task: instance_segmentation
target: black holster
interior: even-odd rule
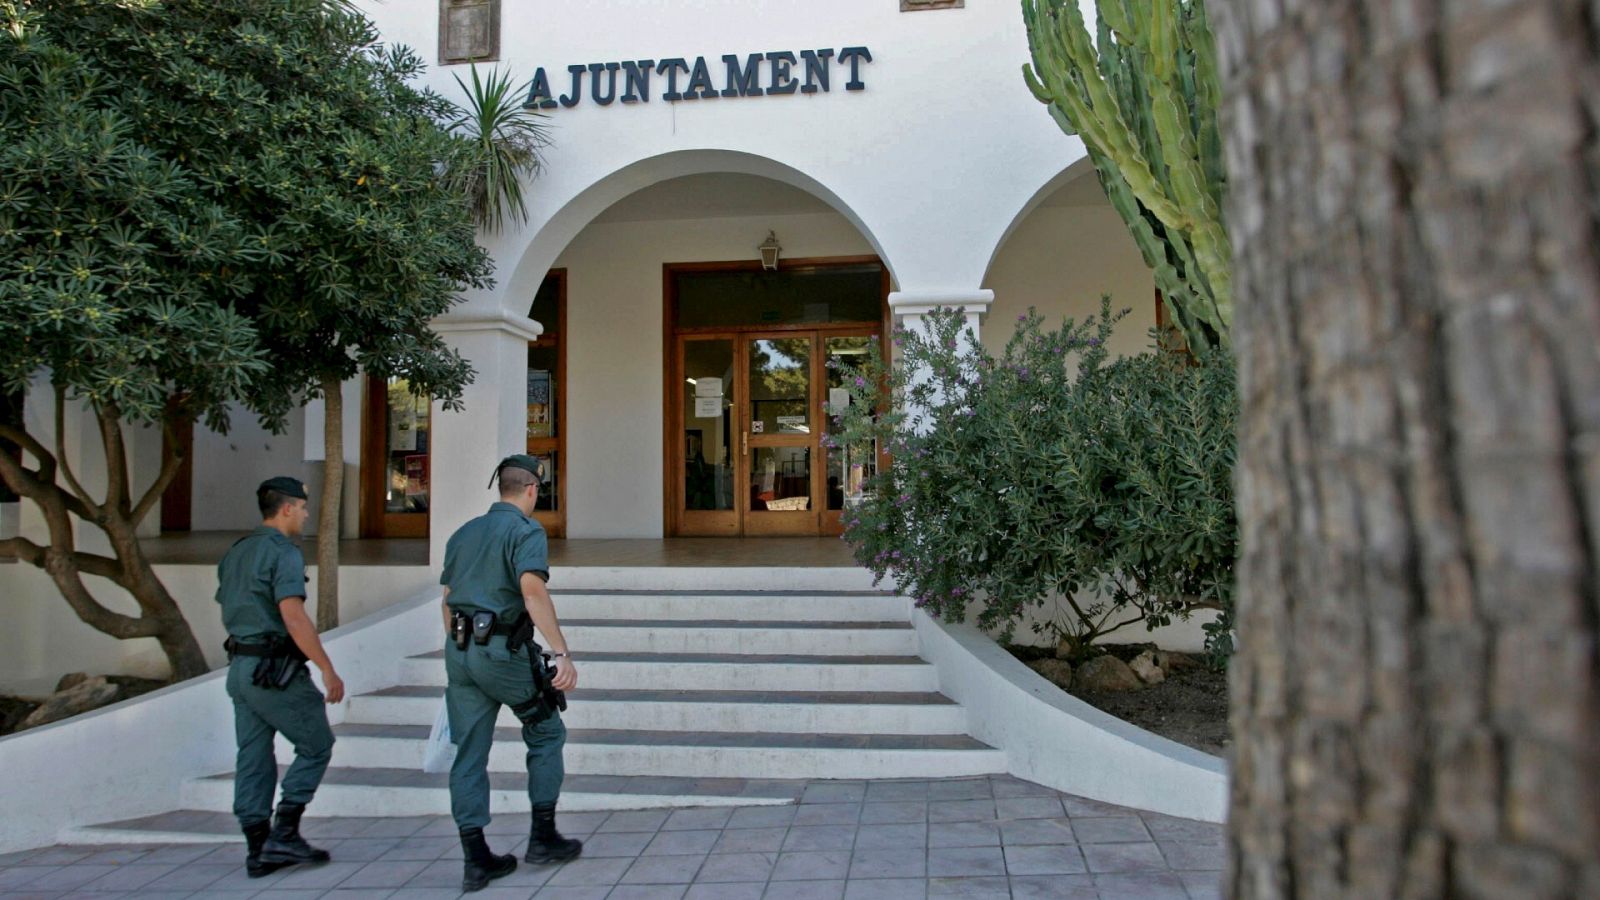
[[[567,704],[564,692],[555,689],[553,685],[554,671],[547,656],[535,639],[535,629],[530,617],[525,614],[515,624],[507,639],[507,645],[514,653],[526,648],[534,687],[534,694],[526,702],[511,706],[512,712],[526,725],[537,725],[557,710],[566,711]]]
[[[257,661],[252,671],[251,682],[256,687],[269,690],[285,690],[305,667],[307,659],[292,639],[276,636],[268,637],[261,643],[242,643],[231,636],[223,643],[231,662],[235,656],[255,657]]]

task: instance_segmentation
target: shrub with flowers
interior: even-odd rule
[[[1233,365],[1227,354],[1205,350],[1193,355],[1159,346],[1144,354],[1113,359],[1106,346],[1118,319],[1105,299],[1100,314],[1047,331],[1036,312],[1020,317],[1015,334],[997,358],[976,344],[957,310],[944,310],[927,317],[926,329],[896,329],[893,365],[874,352],[843,380],[853,395],[829,442],[885,451],[891,459],[868,481],[866,495],[844,511],[845,534],[859,562],[881,578],[889,574],[919,606],[955,621],[976,607],[979,626],[1009,632],[1029,610],[1060,600],[1062,613],[1036,628],[1065,643],[1073,659],[1096,654],[1095,641],[1119,627],[1141,622],[1152,628],[1209,608],[1222,613],[1207,629],[1207,648],[1220,663],[1229,649],[1237,531],[1232,488],[1237,402]]]

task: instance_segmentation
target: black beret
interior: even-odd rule
[[[266,491],[276,491],[288,497],[306,500],[308,496],[303,483],[297,479],[286,476],[277,476],[266,480],[259,485],[257,493],[260,494]]]
[[[536,479],[543,480],[544,467],[540,460],[527,454],[515,454],[505,458],[495,467],[495,471],[491,478],[490,485],[492,486],[502,470],[508,467],[522,469],[533,475]]]

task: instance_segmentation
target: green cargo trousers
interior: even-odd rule
[[[283,776],[282,802],[303,805],[310,803],[328,766],[335,740],[327,719],[324,698],[305,669],[283,690],[262,689],[250,683],[257,657],[236,656],[230,663],[225,687],[234,704],[237,750],[234,813],[244,828],[270,819],[279,774],[273,746],[276,733],[282,733],[295,749],[295,759]]]
[[[469,644],[464,651],[447,641],[445,649],[447,684],[445,696],[451,734],[457,750],[449,781],[453,817],[459,830],[486,827],[490,820],[490,784],[487,769],[496,721],[501,705],[516,706],[532,698],[535,690],[526,647],[514,654],[506,646],[505,637],[494,636],[484,645]],[[528,796],[534,805],[556,803],[564,776],[563,751],[567,731],[558,711],[534,725],[523,723],[521,733],[527,750]]]

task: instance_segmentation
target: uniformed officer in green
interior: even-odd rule
[[[258,878],[287,865],[328,861],[329,853],[309,845],[299,833],[299,822],[330,761],[334,741],[324,705],[341,702],[345,690],[304,607],[307,578],[298,540],[308,516],[305,486],[293,477],[274,477],[262,483],[256,493],[263,524],[231,547],[218,566],[219,587],[216,596],[229,637],[229,666],[225,687],[234,704],[237,751],[234,812],[247,839],[247,873]],[[295,759],[284,775],[275,825],[271,820],[272,803],[278,779],[273,737],[280,732],[295,748]],[[321,672],[326,699],[313,683],[303,661],[313,663]]]
[[[521,721],[533,818],[525,861],[536,864],[566,861],[580,855],[582,842],[563,837],[555,827],[555,809],[564,775],[562,753],[567,732],[557,709],[539,701],[534,670],[538,645],[513,646],[511,634],[529,619],[549,645],[556,666],[550,680],[557,691],[571,690],[578,679],[545,584],[548,579],[547,537],[541,525],[531,517],[537,503],[541,465],[533,456],[515,455],[502,460],[495,472],[501,500],[456,531],[447,542],[442,573],[447,681],[446,700],[451,736],[458,749],[449,780],[453,816],[460,833],[464,856],[463,890],[475,891],[516,869],[515,856],[492,854],[482,832],[490,820],[487,766],[496,719],[502,704],[511,707]],[[458,640],[452,627],[456,617],[465,629],[478,619],[480,640],[467,635]]]

